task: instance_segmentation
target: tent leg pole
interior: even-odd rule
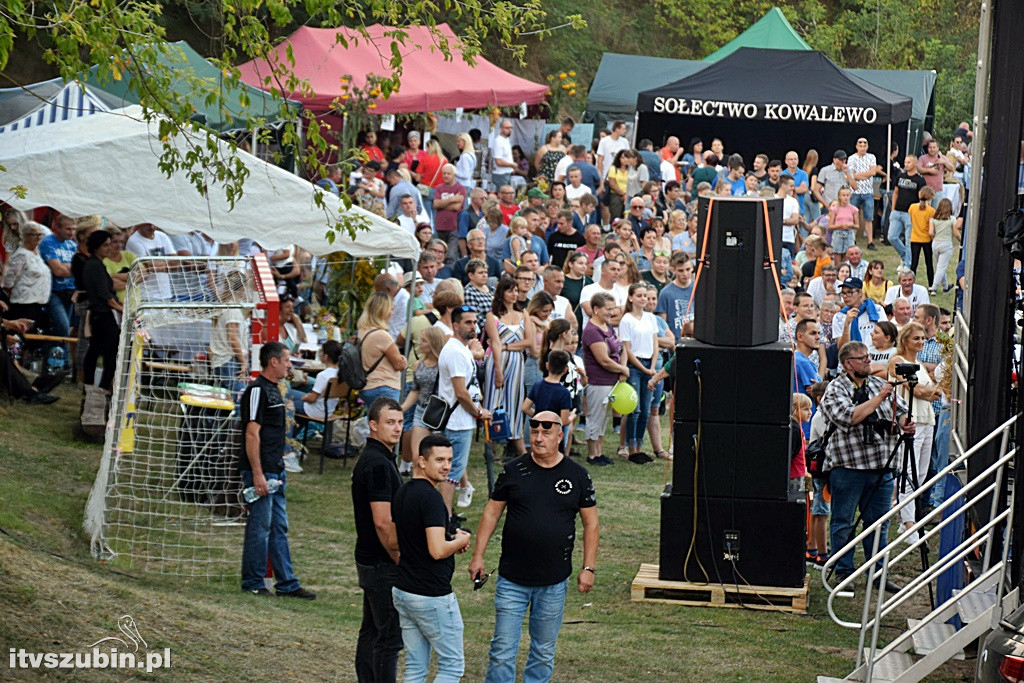
[[[887,127],[887,141],[886,150],[891,162],[892,148],[892,125],[890,121]],[[886,175],[886,191],[890,192],[890,182],[891,180],[889,171],[889,165],[887,162]],[[881,229],[885,230],[884,225]],[[908,130],[909,132],[909,125]]]
[[[411,348],[412,343],[411,336],[411,323],[413,316],[413,311],[412,304],[414,293],[416,276],[417,270],[414,269],[413,275],[410,279],[409,292],[409,296],[406,314],[406,337],[403,351],[403,355],[408,358]],[[405,371],[402,371],[402,377],[400,397],[400,402],[405,400],[406,395],[406,390]]]

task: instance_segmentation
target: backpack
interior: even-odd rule
[[[827,454],[827,445],[830,438],[836,429],[835,425],[830,425],[821,437],[810,442],[805,449],[805,458],[806,470],[813,478],[822,479],[827,478],[828,475],[825,469]]]
[[[338,377],[352,390],[360,390],[364,388],[367,382],[367,376],[374,371],[383,359],[384,353],[368,370],[364,368],[362,357],[362,345],[365,340],[372,332],[372,331],[361,339],[349,340],[343,344],[338,363]]]

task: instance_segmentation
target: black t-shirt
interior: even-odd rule
[[[492,499],[505,502],[507,507],[502,536],[502,550],[498,573],[509,581],[526,586],[549,586],[564,580],[572,574],[572,555],[576,529],[575,519],[580,509],[596,506],[596,496],[592,480],[584,467],[564,457],[553,468],[540,467],[528,453],[507,463],[496,481]]]
[[[89,298],[88,309],[94,313],[111,313],[112,311],[108,301],[116,297],[112,280],[101,259],[93,257],[86,260],[82,268],[81,281],[84,290]]]
[[[453,555],[441,560],[433,559],[429,551],[425,529],[432,527],[447,528],[449,519],[442,496],[428,480],[414,477],[399,488],[392,502],[392,517],[396,526],[400,555],[398,574],[394,585],[400,590],[417,595],[436,597],[452,594],[451,580],[455,564]]]
[[[380,541],[374,523],[370,504],[374,502],[392,502],[395,494],[402,484],[401,478],[395,465],[393,453],[381,442],[373,438],[369,438],[353,469],[352,476],[352,498],[357,538],[355,549],[355,559],[357,563],[370,566],[382,563],[392,563],[392,559]]]
[[[285,445],[286,427],[285,405],[277,385],[260,375],[246,387],[239,401],[241,408],[241,445],[239,463],[239,470],[252,471],[246,452],[245,436],[247,426],[251,421],[260,424],[260,462],[264,474],[272,473],[279,474],[284,470],[283,455]]]
[[[84,291],[85,287],[82,279],[84,266],[89,257],[83,254],[79,251],[76,251],[72,258],[70,265],[70,269],[74,280],[76,290],[80,291]]]
[[[900,174],[896,180],[897,196],[892,210],[902,212],[908,212],[911,205],[920,201],[918,196],[920,189],[924,187],[927,183],[922,174],[918,173],[910,176],[905,172]]]
[[[547,246],[551,262],[561,268],[568,254],[574,252],[580,247],[585,245],[586,241],[580,231],[576,230],[571,234],[565,234],[557,230],[548,237]]]

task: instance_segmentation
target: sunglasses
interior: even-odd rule
[[[494,570],[485,574],[479,574],[473,578],[473,589],[474,591],[478,590],[484,586],[487,582],[490,576],[493,574]]]
[[[463,305],[456,308],[455,310],[465,313],[474,312],[477,310],[468,305]]]
[[[670,252],[662,250],[655,250],[653,253],[654,256],[659,256],[670,257]]]
[[[561,428],[561,421],[547,420],[530,419],[529,423],[532,431],[534,430],[542,428],[549,431],[553,426],[557,425]]]

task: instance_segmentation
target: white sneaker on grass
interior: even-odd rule
[[[289,453],[283,456],[283,460],[286,472],[298,473],[303,472],[303,469],[299,463],[298,456],[294,453]]]
[[[473,486],[469,485],[468,487],[458,489],[457,507],[464,508],[471,506],[473,494],[475,490]]]

